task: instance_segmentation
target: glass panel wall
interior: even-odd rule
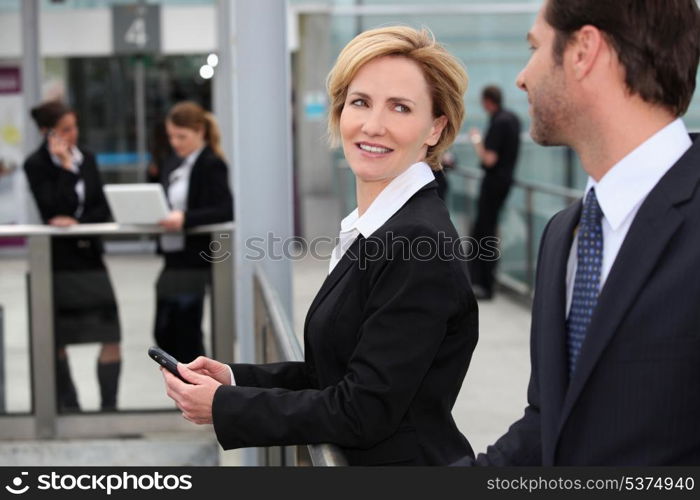
[[[329,70],[335,56],[352,37],[364,30],[391,24],[405,24],[415,27],[428,27],[447,48],[464,62],[470,78],[469,89],[465,99],[467,114],[460,137],[453,149],[459,168],[478,169],[478,159],[471,145],[467,144],[464,135],[471,127],[486,128],[488,118],[480,103],[480,92],[485,85],[494,84],[502,87],[506,107],[514,111],[521,119],[523,126],[522,146],[515,177],[521,180],[582,190],[588,180],[575,154],[565,148],[542,147],[534,143],[528,135],[530,121],[526,94],[515,87],[516,77],[530,57],[525,37],[542,2],[526,0],[500,0],[487,3],[477,0],[445,0],[435,3],[416,0],[330,0],[325,5],[346,8],[345,12],[330,10],[332,58],[327,64]],[[500,271],[518,282],[531,285],[531,277],[526,276],[525,207],[525,195],[521,188],[512,189],[500,222],[500,235],[503,245]],[[478,195],[478,181],[468,181],[448,174],[452,191],[449,198],[449,205],[458,230],[465,235],[469,234]],[[532,218],[534,259],[541,232],[547,220],[555,213],[567,205],[569,200],[558,196],[539,194],[534,197]],[[342,214],[347,214],[354,206],[354,186],[351,171],[337,167],[342,164],[342,152],[335,151],[332,157],[336,185],[333,191],[342,197]],[[696,94],[684,119],[690,130],[700,130],[700,92]],[[374,8],[373,14],[348,15],[348,8]],[[292,0],[291,4],[302,13],[307,2],[302,0]],[[470,8],[474,11],[465,14],[458,11]]]
[[[146,354],[148,347],[154,344],[154,328],[156,321],[156,289],[164,258],[156,254],[155,236],[128,234],[93,238],[106,250],[102,259],[109,275],[83,269],[53,270],[55,289],[52,294],[57,317],[54,322],[56,342],[59,386],[62,372],[70,374],[80,412],[100,411],[105,374],[97,359],[105,359],[103,345],[116,339],[107,332],[111,328],[119,331],[121,358],[116,409],[123,412],[174,408],[164,392],[162,378],[155,364]],[[145,173],[137,152],[136,97],[138,66],[142,65],[148,150],[155,146],[154,138],[170,107],[180,100],[193,100],[210,110],[212,106],[212,80],[200,77],[200,68],[207,60],[208,52],[160,53],[138,56],[108,54],[96,56],[54,55],[50,47],[42,47],[42,52],[53,55],[43,58],[43,99],[62,98],[76,110],[80,132],[79,145],[96,154],[103,183],[143,182]],[[32,314],[29,297],[29,252],[25,237],[0,238],[0,414],[32,413],[32,372],[30,331]],[[17,118],[13,129],[21,133],[23,125],[29,119],[27,107],[18,91],[18,106],[9,101],[5,92],[0,93],[0,224],[16,223],[17,219],[3,216],[17,211],[13,182],[7,174],[20,170],[25,157],[19,139],[11,133],[9,122]],[[42,14],[62,15],[76,9],[107,9],[113,5],[136,3],[132,1],[74,1],[54,2],[45,0],[40,3]],[[213,307],[211,285],[206,278],[198,288],[206,289],[201,324],[206,354],[212,355]],[[18,28],[10,57],[0,56],[0,71],[8,68],[18,72],[21,65],[21,32]],[[20,0],[0,0],[3,26],[19,18]],[[216,1],[174,0],[157,2],[165,7],[206,7],[195,11],[210,12]],[[103,286],[95,286],[107,277],[111,280],[113,295],[105,301]],[[10,158],[7,145],[10,140],[17,142],[18,153]],[[76,408],[58,403],[59,410],[72,414]],[[0,40],[15,35],[4,30]],[[57,385],[58,394],[67,392]],[[4,90],[7,79],[2,72]],[[104,306],[109,301],[116,309]],[[85,250],[81,242],[76,248]]]
[[[29,314],[27,278],[28,268],[26,259],[20,255],[15,246],[21,242],[16,239],[9,240],[0,238],[0,414],[22,414],[31,412],[30,361],[29,347],[30,343],[29,328],[30,318]]]

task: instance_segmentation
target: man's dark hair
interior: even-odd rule
[[[30,113],[38,128],[43,129],[43,128],[48,129],[53,128],[63,116],[70,113],[74,113],[73,109],[61,101],[54,100],[44,102],[31,109]]]
[[[545,12],[545,19],[556,31],[553,54],[556,63],[561,65],[564,50],[575,32],[586,25],[592,25],[601,30],[613,48],[625,70],[626,85],[633,94],[638,94],[645,102],[664,106],[677,116],[683,115],[687,109],[695,88],[698,63],[700,56],[700,12],[695,0],[548,0]]]
[[[490,85],[485,87],[482,91],[482,99],[487,100],[495,104],[498,108],[502,108],[502,91],[498,86]]]

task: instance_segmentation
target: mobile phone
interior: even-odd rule
[[[160,348],[154,346],[149,348],[148,355],[157,363],[162,366],[185,383],[189,384],[189,382],[182,377],[177,369],[177,365],[178,361],[173,357]]]

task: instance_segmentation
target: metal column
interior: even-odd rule
[[[260,263],[249,259],[246,243],[253,238],[261,238],[268,244],[273,236],[278,242],[292,237],[292,170],[290,100],[291,96],[289,56],[287,46],[287,3],[279,0],[239,0],[232,3],[231,19],[233,48],[233,161],[236,225],[234,253],[236,267],[237,359],[242,362],[255,362],[255,344],[253,336],[253,266],[258,263],[263,266],[280,297],[284,308],[291,318],[291,265],[287,258],[274,259],[267,254]],[[256,450],[246,450],[243,461],[247,466],[259,462]],[[279,242],[276,246],[278,252],[282,246]]]
[[[231,22],[232,1],[228,0],[217,0],[217,30],[219,62],[213,78],[213,111],[217,119],[220,128],[222,139],[221,146],[229,162],[233,159],[233,68],[232,62],[233,52],[233,42]],[[233,175],[228,179],[231,183]],[[233,184],[231,186],[233,192]]]
[[[52,280],[51,259],[51,237],[47,235],[33,235],[28,238],[29,244],[29,267],[31,326],[31,366],[33,405],[36,427],[36,438],[54,438],[56,431],[55,425],[56,419],[55,352],[54,333]]]
[[[232,232],[219,231],[212,233],[212,242],[209,249],[216,255],[212,261],[212,316],[213,352],[214,358],[222,362],[230,363],[234,361],[235,321],[234,286],[234,260],[232,250]]]
[[[147,160],[146,162],[147,150],[146,99],[146,85],[145,64],[143,56],[137,56],[134,66],[134,81],[135,103],[135,123],[137,144],[138,160],[138,171],[137,176],[138,182],[147,182]]]
[[[5,379],[6,381],[5,372],[5,368],[4,333],[4,311],[2,305],[0,305],[0,414],[6,413]]]
[[[28,110],[40,102],[41,98],[42,66],[39,43],[40,21],[40,0],[22,0],[21,5],[22,59],[21,72],[22,92],[24,108]],[[17,204],[21,213],[18,218],[20,223],[39,222],[39,215],[33,200],[29,193],[28,185],[23,170],[17,173],[15,189]],[[40,143],[40,135],[33,122],[28,115],[25,115],[22,141],[25,154],[29,153]]]
[[[23,101],[27,110],[39,103],[41,99],[41,88],[42,74],[39,41],[39,17],[40,9],[39,0],[22,0],[21,4],[22,42],[22,61],[21,72]],[[33,150],[39,142],[39,134],[33,122],[29,119],[25,120],[23,147],[27,153]]]

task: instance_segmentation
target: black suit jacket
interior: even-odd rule
[[[233,220],[233,198],[229,187],[228,168],[224,160],[215,154],[213,150],[207,146],[202,151],[194,163],[190,175],[184,224],[185,229],[195,226],[225,222]],[[208,234],[185,236],[185,248],[179,252],[170,252],[165,254],[166,266],[172,268],[187,268],[210,267],[210,262],[202,258],[200,253],[212,254],[210,247],[211,239]],[[169,175],[181,163],[175,158],[171,158],[161,170],[160,182],[167,191]]]
[[[84,159],[77,174],[56,166],[52,161],[45,141],[39,148],[26,159],[24,166],[29,185],[44,223],[48,223],[51,218],[61,215],[74,217],[80,201],[75,191],[75,184],[82,178],[85,188],[85,196],[82,214],[77,220],[81,223],[98,223],[110,221],[111,215],[103,192],[101,180],[94,155],[88,151],[81,149]],[[53,270],[82,270],[88,268],[102,268],[102,248],[99,238],[79,237],[61,237],[52,239]]]
[[[438,198],[434,181],[413,196],[388,222],[367,239],[359,236],[329,275],[309,309],[305,326],[305,361],[259,365],[231,364],[238,386],[221,386],[213,400],[213,422],[218,439],[224,448],[316,443],[333,443],[342,447],[351,465],[392,464],[448,464],[463,454],[473,453],[450,415],[477,340],[477,308],[463,263],[454,256],[455,245],[444,245],[444,252],[430,251],[431,243],[458,238],[443,202]]]
[[[525,413],[476,463],[483,465],[700,465],[700,141],[696,140],[692,146],[650,193],[638,211],[600,294],[573,378],[568,384],[565,321],[565,280],[567,260],[582,207],[578,203],[559,213],[549,223],[542,238],[532,319],[531,350],[532,370]]]

